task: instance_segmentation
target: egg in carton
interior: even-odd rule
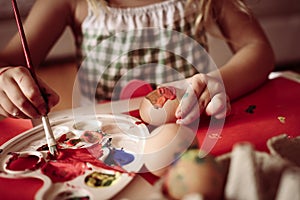
[[[169,172],[153,185],[155,189],[150,199],[166,199],[170,199],[193,200],[222,199],[251,200],[267,200],[272,199],[276,200],[287,199],[300,199],[300,171],[299,160],[300,136],[295,138],[290,138],[286,135],[279,135],[268,140],[267,145],[271,154],[265,152],[255,151],[251,143],[245,142],[237,143],[233,148],[232,152],[216,157],[215,160],[219,166],[222,166],[225,174],[223,191],[218,190],[222,187],[210,187],[208,191],[215,191],[215,193],[204,194],[203,184],[197,183],[200,181],[208,184],[209,180],[203,180],[204,176],[198,170],[203,170],[202,168],[211,165],[203,165],[196,171],[191,166],[187,167],[179,168],[178,164],[170,166]],[[197,188],[186,190],[186,193],[181,193],[180,198],[176,198],[175,194],[182,190],[174,179],[169,183],[171,173],[171,175],[179,171],[183,171],[188,172],[190,177],[203,177],[195,184],[195,179],[181,177],[180,181],[185,180],[187,185],[193,182],[193,187],[197,186]],[[188,150],[178,163],[190,164],[183,157],[196,150]],[[222,194],[222,197],[216,194]],[[175,192],[171,190],[175,188]]]

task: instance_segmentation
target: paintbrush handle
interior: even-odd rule
[[[23,27],[20,15],[16,1],[17,0],[12,0],[12,4],[15,17],[18,29],[19,34],[20,36],[24,54],[27,66],[35,82],[39,88],[41,94],[43,98],[46,103],[46,108],[47,112],[49,111],[48,104],[48,100],[47,95],[43,91],[40,86],[36,76],[32,62],[32,61],[28,45]]]
[[[27,65],[27,67],[30,71],[31,75],[39,88],[40,92],[43,97],[45,102],[46,102],[46,107],[48,113],[49,110],[48,103],[48,99],[46,95],[42,90],[39,84],[35,73],[34,70],[30,54],[29,48],[27,42],[22,24],[21,18],[19,12],[17,5],[16,0],[12,0],[12,4],[16,21],[21,40],[22,45]],[[56,141],[55,140],[54,135],[52,131],[50,123],[47,115],[43,115],[42,118],[43,125],[49,150],[52,155],[57,155]]]
[[[49,147],[54,146],[56,145],[56,141],[55,141],[53,132],[52,131],[48,116],[42,116],[42,121],[45,131],[47,143]]]
[[[31,59],[31,57],[29,49],[25,35],[24,29],[23,28],[21,19],[19,11],[17,5],[16,0],[12,0],[13,9],[17,25],[19,34],[20,34],[21,41],[26,60],[27,66],[34,75],[32,76],[36,77],[35,76],[33,65]]]
[[[48,147],[51,155],[56,157],[58,154],[57,144],[53,133],[52,130],[49,120],[48,116],[46,115],[47,116],[42,116],[42,121],[45,133],[47,144]]]

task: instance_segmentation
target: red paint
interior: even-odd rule
[[[39,157],[34,155],[21,155],[17,153],[12,153],[12,156],[7,163],[7,169],[14,171],[21,171],[30,170],[34,170],[39,168],[43,162],[39,163]]]
[[[46,163],[47,164],[42,167],[42,173],[46,175],[51,179],[53,183],[59,182],[63,182],[71,180],[75,178],[80,175],[84,174],[84,173],[87,168],[86,163],[82,162],[75,161],[69,160],[61,160],[56,162],[54,161],[50,161]]]
[[[136,121],[135,124],[137,125],[144,124],[146,122],[140,121]]]
[[[66,141],[67,139],[67,134],[62,134],[64,135],[61,135],[57,141],[58,143],[62,143]]]
[[[69,146],[72,147],[77,145],[75,144],[79,144],[77,143],[81,142],[81,139],[77,138],[71,139],[73,138],[69,138],[68,139],[67,134],[62,134],[64,135],[61,135],[57,141],[59,143],[64,143]],[[48,149],[49,148],[45,149],[48,150]]]
[[[69,181],[83,174],[88,169],[87,164],[88,162],[94,166],[99,167],[105,169],[117,171],[124,173],[125,172],[121,167],[117,166],[108,166],[99,159],[103,154],[102,150],[102,146],[100,144],[96,144],[92,146],[87,148],[73,149],[59,149],[59,155],[55,158],[50,156],[50,160],[42,168],[42,172],[49,177],[54,183],[58,182],[62,182]]]

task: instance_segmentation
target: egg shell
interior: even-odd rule
[[[139,113],[142,120],[150,125],[159,126],[163,124],[176,122],[177,119],[175,115],[176,110],[183,95],[183,91],[177,88],[175,88],[176,92],[176,98],[172,100],[168,99],[165,103],[162,108],[157,108],[152,104],[150,100],[145,97],[141,102],[140,106],[139,107]],[[157,89],[148,94],[148,95],[152,93],[157,92]]]
[[[164,190],[171,198],[176,199],[182,199],[185,195],[192,194],[200,194],[206,199],[222,199],[224,189],[225,179],[225,171],[221,165],[215,161],[214,157],[206,154],[197,149],[193,149],[185,152],[182,156],[168,171],[164,179]],[[197,155],[207,155],[203,157]]]
[[[195,134],[193,130],[186,126],[173,123],[168,123],[170,124],[165,124],[158,127],[151,132],[150,137],[148,137],[145,144],[144,155],[144,160],[146,168],[151,172],[157,176],[161,176],[165,173],[167,169],[183,152],[187,150],[194,141],[195,137]]]

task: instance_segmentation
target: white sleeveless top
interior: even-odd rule
[[[95,13],[90,3],[88,7],[88,15],[82,24],[82,35],[79,52],[82,60],[79,70],[79,78],[81,94],[85,97],[91,100],[96,98],[97,101],[106,100],[117,99],[121,90],[130,80],[139,79],[146,81],[152,84],[159,84],[173,81],[189,77],[199,72],[206,73],[207,57],[205,51],[206,39],[204,30],[198,30],[195,34],[196,4],[188,8],[190,9],[185,9],[186,0],[168,0],[162,2],[141,7],[127,8],[115,8],[109,7],[105,8],[99,3],[96,8],[97,12]]]

